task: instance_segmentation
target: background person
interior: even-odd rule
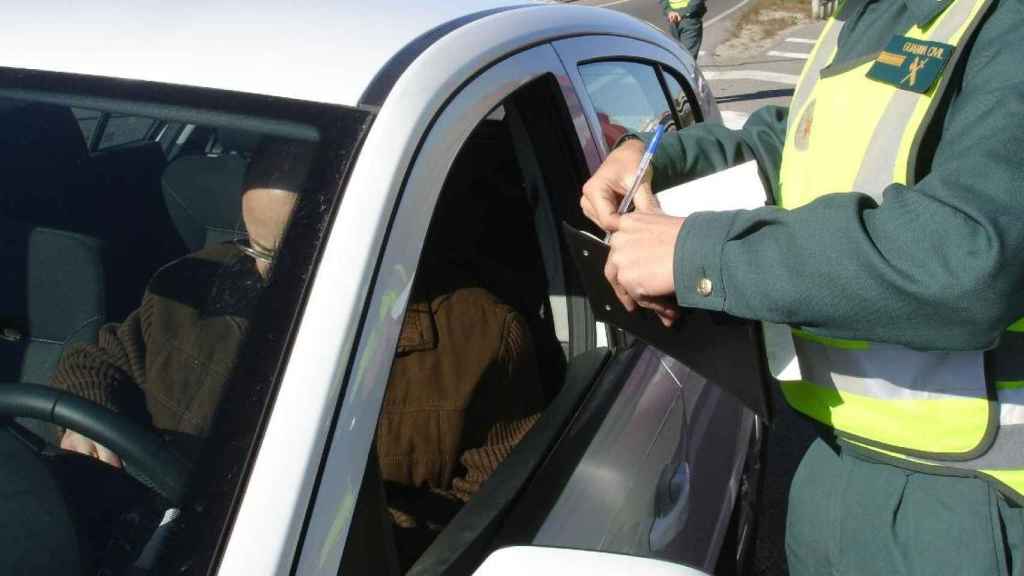
[[[699,54],[703,35],[703,18],[707,11],[705,0],[660,0],[665,15],[670,25],[670,32],[691,55],[696,63]]]

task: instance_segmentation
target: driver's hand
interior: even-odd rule
[[[638,140],[632,139],[624,142],[611,152],[599,168],[584,185],[581,206],[585,215],[604,230],[608,232],[618,232],[620,217],[617,212],[619,203],[631,187],[644,152],[645,144]],[[652,170],[648,170],[644,180],[634,198],[635,211],[650,213],[661,213],[660,207],[651,189],[651,180]]]
[[[80,453],[100,460],[112,466],[122,468],[122,463],[119,457],[108,449],[100,444],[78,433],[71,430],[66,430],[63,435],[60,442],[60,447],[63,449]]]

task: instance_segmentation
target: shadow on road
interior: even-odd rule
[[[752,100],[756,100],[781,97],[792,97],[794,91],[791,87],[790,89],[778,89],[764,90],[742,94],[738,94],[729,96],[722,96],[715,99],[719,105],[727,103],[731,103]]]

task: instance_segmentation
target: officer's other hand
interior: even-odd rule
[[[122,463],[119,457],[108,449],[100,444],[80,434],[71,430],[66,430],[61,438],[60,447],[63,449],[80,453],[100,460],[110,465],[118,468],[122,468]]]
[[[610,232],[618,230],[620,217],[617,212],[620,201],[628,192],[644,152],[645,146],[643,142],[631,138],[612,151],[596,172],[584,185],[581,206],[585,215],[604,230]],[[651,170],[648,170],[644,181],[634,199],[634,207],[638,212],[660,213],[660,208],[656,199],[651,190]]]
[[[681,15],[677,12],[671,11],[673,12],[668,12],[668,21],[673,24],[678,24],[681,20]]]
[[[633,312],[637,306],[653,310],[667,327],[678,318],[679,311],[675,304],[675,295],[673,268],[676,239],[685,219],[662,214],[642,213],[630,213],[620,217],[617,231],[611,236],[609,257],[606,263],[605,275],[625,308]]]

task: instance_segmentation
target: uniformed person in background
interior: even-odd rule
[[[670,25],[671,33],[691,55],[695,62],[698,58],[703,34],[703,18],[707,10],[705,0],[660,0],[663,10]]]
[[[754,113],[739,132],[706,123],[665,138],[654,160],[653,181],[638,199],[637,212],[620,217],[614,211],[642,156],[644,142],[625,138],[584,187],[584,212],[613,236],[606,274],[625,305],[651,308],[671,322],[678,314],[675,304],[790,325],[802,377],[779,383],[789,405],[818,424],[819,438],[811,445],[792,481],[787,522],[787,557],[791,574],[1022,574],[1024,547],[1024,149],[1024,4],[1019,0],[847,0],[828,23],[808,61],[788,109],[771,106]],[[755,158],[778,206],[692,215],[684,219],[659,214],[651,192]]]

